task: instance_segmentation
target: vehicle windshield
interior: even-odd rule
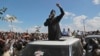
[[[87,43],[91,40],[98,44],[100,44],[100,35],[97,37],[93,36],[89,37],[86,37],[85,40]]]

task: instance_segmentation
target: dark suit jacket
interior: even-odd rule
[[[61,36],[61,32],[59,24],[60,21],[64,15],[64,12],[62,8],[60,8],[61,15],[60,13],[60,15],[56,17],[51,20],[49,17],[44,24],[44,26],[48,26],[48,39],[51,40],[59,40],[59,39]]]

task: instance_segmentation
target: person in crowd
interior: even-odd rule
[[[1,38],[3,37],[0,36],[0,56],[5,52],[3,50],[5,45],[3,44],[5,44],[5,40]]]
[[[85,46],[84,47],[85,51],[86,49],[86,56],[95,56],[96,55],[95,51],[98,47],[98,45],[93,39],[89,39]]]
[[[62,35],[63,36],[67,36],[67,32],[66,32],[65,28],[63,28]]]
[[[69,27],[67,33],[68,36],[72,36],[72,33]]]

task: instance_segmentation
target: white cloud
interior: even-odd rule
[[[9,27],[11,31],[16,32],[25,32],[25,30],[17,26],[13,25],[8,25],[8,27]]]
[[[93,3],[97,5],[100,4],[100,0],[93,0]]]
[[[34,27],[29,27],[28,30],[29,33],[33,33],[36,32],[36,28],[38,28],[39,29],[41,33],[47,33],[48,31],[47,27],[41,26],[32,26]]]
[[[23,23],[23,21],[15,20],[14,23]]]
[[[4,32],[8,30],[6,29],[0,29],[0,32]]]
[[[44,26],[41,26],[40,32],[45,33],[49,32],[48,31],[48,28]]]
[[[87,30],[95,30],[99,29],[100,31],[100,17],[98,16],[95,17],[86,21],[86,24],[88,28],[91,28]]]
[[[88,17],[84,15],[80,15],[82,16],[77,16],[73,18],[73,23],[77,29],[82,30],[83,28],[83,20],[84,20]]]
[[[73,21],[74,22],[67,25],[68,24],[62,24],[60,23],[61,32],[62,31],[64,27],[66,29],[66,32],[69,27],[71,31],[76,30],[84,30],[83,24],[83,20],[85,20],[85,25],[86,31],[89,31],[98,30],[96,29],[100,30],[100,16],[96,16],[90,19],[86,16],[84,15],[79,15],[81,16],[76,16],[72,19]],[[45,33],[49,32],[48,31],[48,28],[44,26],[40,26],[40,32]],[[29,27],[28,30],[29,33],[33,33],[37,30],[35,29],[39,26],[32,26],[34,27]],[[26,30],[23,30],[23,29],[19,27],[13,26],[14,28],[12,29],[16,32],[21,32],[19,31],[23,32]],[[11,25],[8,26],[11,27]]]
[[[48,32],[48,28],[44,26],[33,26],[29,27],[26,29],[24,29],[18,26],[12,25],[9,24],[8,26],[9,28],[5,30],[6,29],[0,29],[0,31],[8,31],[12,30],[14,32],[25,32],[32,33],[36,32],[36,28],[41,27],[39,28],[41,33],[47,33]]]
[[[74,16],[72,20],[73,20],[73,22],[67,25],[63,24],[60,24],[61,28],[61,29],[66,28],[66,30],[69,28],[71,28],[71,30],[82,30],[83,32],[84,28],[84,23],[85,25],[85,30],[87,31],[100,30],[100,15],[98,13],[98,15],[90,19],[91,18],[87,18],[89,17],[85,15],[75,16]],[[73,12],[73,14],[74,14],[74,13]]]
[[[98,16],[100,16],[100,13],[98,13]]]
[[[36,29],[35,27],[31,27],[27,29],[29,33],[33,33],[37,30]]]
[[[16,32],[26,32],[21,28],[19,27],[15,28],[14,26],[13,31]]]
[[[65,17],[65,19],[72,18],[76,15],[75,14],[70,12],[65,11],[64,19]]]
[[[87,17],[89,16],[84,15],[80,15],[78,16],[73,13],[69,12],[71,13],[67,12],[66,13],[66,17],[68,17],[69,19],[69,17],[73,19],[71,19],[73,22],[69,24],[64,24],[60,23],[60,27],[62,31],[64,27],[66,30],[66,32],[69,27],[71,30],[71,31],[76,30],[84,30],[83,24],[83,20],[85,20],[85,23],[86,31],[90,31],[93,30],[91,31],[96,30],[100,30],[100,13],[96,14],[98,15],[92,18]],[[32,33],[36,31],[36,28],[39,26],[28,27],[30,28],[25,29],[19,28],[21,27],[13,26],[13,30],[13,31],[18,32],[25,32],[27,29],[29,33]],[[48,27],[42,26],[40,26],[40,32],[47,33],[48,31]],[[10,25],[9,25],[10,29],[12,26]],[[68,22],[68,19],[67,20]],[[1,30],[2,30],[2,29],[1,28]]]
[[[96,16],[90,19],[86,17],[88,16],[82,15],[81,16],[77,16],[74,18],[73,19],[73,23],[71,24],[73,24],[72,28],[80,30],[84,30],[84,25],[83,20],[85,20],[85,30],[88,31],[100,30],[100,16]]]
[[[15,26],[10,24],[10,25],[7,26],[11,28],[12,27],[17,27]]]
[[[6,20],[4,21],[11,22],[12,21],[14,23],[22,23],[24,22],[20,21],[14,16],[7,14],[4,19]]]

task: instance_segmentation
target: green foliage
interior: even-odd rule
[[[4,17],[1,16],[6,12],[7,8],[6,7],[2,7],[4,8],[0,9],[0,20],[4,20]]]

